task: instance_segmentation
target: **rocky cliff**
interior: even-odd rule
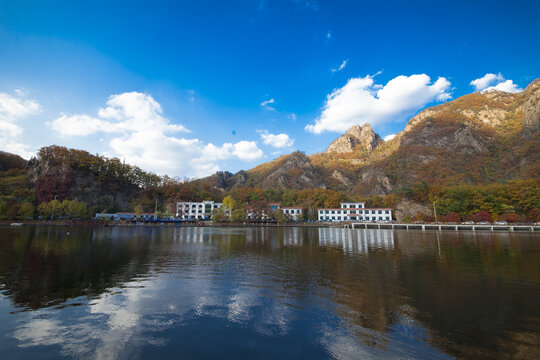
[[[308,187],[318,187],[339,190],[365,196],[384,195],[431,183],[446,186],[460,184],[476,184],[539,177],[540,170],[540,80],[535,80],[524,91],[514,94],[498,91],[473,93],[443,104],[423,110],[408,121],[403,131],[390,141],[384,142],[373,130],[369,124],[353,126],[344,134],[331,143],[325,152],[308,156],[298,152],[284,156],[243,173],[244,178],[241,184],[257,187],[286,187],[300,189]]]
[[[356,150],[361,150],[370,153],[383,142],[379,135],[374,132],[369,123],[364,124],[363,126],[355,125],[348,129],[346,133],[332,142],[326,150],[325,153],[345,153],[352,152]]]

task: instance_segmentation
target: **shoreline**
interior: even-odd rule
[[[372,223],[322,223],[318,222],[308,223],[304,222],[296,223],[245,223],[241,222],[229,223],[221,223],[215,224],[211,222],[194,222],[178,223],[156,222],[128,223],[129,222],[106,223],[91,220],[87,221],[74,221],[56,220],[50,221],[36,220],[12,221],[0,220],[0,226],[7,226],[16,227],[11,224],[17,224],[17,227],[22,226],[53,226],[76,227],[199,227],[222,228],[239,228],[262,227],[280,228],[281,227],[331,228],[354,229],[406,230],[435,231],[479,231],[502,232],[525,232],[540,233],[540,225],[530,224],[489,225],[441,224],[423,224],[401,223],[382,224]]]

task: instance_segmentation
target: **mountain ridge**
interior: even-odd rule
[[[264,188],[285,188],[302,189],[308,187],[338,190],[361,196],[384,196],[419,183],[429,183],[442,186],[461,184],[479,184],[517,179],[537,178],[540,171],[540,79],[535,79],[520,93],[509,93],[497,91],[471,93],[448,102],[424,109],[407,121],[405,128],[389,141],[384,141],[373,130],[369,124],[355,124],[330,144],[324,152],[307,155],[298,151],[284,155],[245,171],[233,175],[219,189],[226,191],[239,186],[248,186]]]

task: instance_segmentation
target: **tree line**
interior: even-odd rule
[[[211,200],[219,202],[235,202],[228,205],[230,211],[227,216],[233,219],[245,219],[248,207],[251,211],[262,212],[270,202],[278,202],[285,206],[302,207],[305,220],[317,220],[317,208],[338,208],[343,201],[364,201],[367,207],[383,207],[394,208],[403,199],[413,199],[431,206],[434,202],[438,220],[448,222],[477,219],[516,221],[540,221],[540,178],[476,185],[441,186],[423,181],[398,189],[393,195],[364,197],[347,192],[320,188],[295,189],[283,188],[261,188],[249,186],[238,186],[226,191],[207,181],[189,181],[146,172],[135,166],[128,165],[117,159],[110,159],[84,151],[55,146],[41,148],[37,157],[24,164],[10,158],[0,170],[0,219],[20,219],[34,217],[75,217],[86,218],[94,216],[96,212],[128,211],[139,213],[154,211],[157,198],[157,210],[163,214],[174,215],[177,201],[194,201]],[[43,183],[37,182],[33,188],[28,181],[28,169],[40,161],[69,168],[62,173],[67,176],[77,169],[84,169],[93,173],[98,181],[107,184],[114,183],[118,189],[123,183],[133,189],[132,199],[127,206],[119,206],[111,195],[100,195],[96,204],[87,204],[70,191],[71,181],[64,182],[52,173],[42,174]],[[417,219],[432,220],[434,213],[418,214]],[[54,199],[55,192],[61,192],[62,196]]]

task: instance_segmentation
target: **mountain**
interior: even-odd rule
[[[442,187],[463,184],[483,184],[520,179],[538,178],[540,174],[540,79],[536,79],[522,92],[513,94],[499,91],[475,92],[443,104],[425,109],[409,120],[404,129],[391,140],[385,142],[368,124],[352,126],[347,132],[333,141],[323,153],[309,155],[296,151],[251,169],[230,176],[215,187],[224,191],[243,186],[266,188],[283,188],[294,189],[319,188],[343,191],[351,195],[365,196],[420,193],[428,187]],[[197,180],[204,182],[212,178]]]
[[[367,151],[365,152],[370,153],[383,142],[380,136],[374,132],[369,123],[362,126],[358,125],[353,125],[346,133],[335,140],[330,144],[325,153],[346,153],[361,149]]]
[[[497,91],[472,93],[446,103],[425,109],[410,119],[402,131],[389,141],[383,141],[368,124],[352,126],[347,132],[332,142],[324,152],[308,155],[299,151],[284,155],[249,170],[235,173],[220,172],[208,177],[191,181],[181,181],[145,172],[118,159],[109,159],[82,151],[53,145],[41,149],[35,158],[27,161],[15,155],[0,151],[0,218],[13,219],[52,199],[85,202],[89,212],[127,210],[152,211],[158,202],[160,211],[172,212],[176,200],[221,200],[229,194],[242,204],[249,203],[281,201],[289,205],[303,206],[313,218],[315,208],[338,206],[339,202],[349,199],[367,199],[369,206],[392,206],[399,221],[418,213],[431,213],[431,201],[436,198],[439,215],[457,211],[463,218],[486,208],[492,214],[503,215],[513,211],[531,219],[540,218],[540,93],[540,80],[536,80],[521,92],[513,94]]]

